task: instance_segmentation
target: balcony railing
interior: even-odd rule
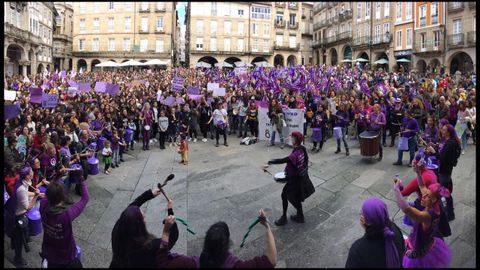
[[[464,34],[465,33],[460,33],[458,34],[449,35],[447,36],[448,46],[451,47],[460,47],[465,45]]]
[[[251,47],[250,54],[261,55],[273,55],[273,50],[271,49],[267,50],[269,51],[265,51],[264,52],[263,47],[258,47],[257,45],[256,49],[252,44]]]
[[[144,29],[140,28],[139,31],[139,33],[149,33],[149,30],[148,29]]]
[[[298,4],[296,2],[290,3],[289,1],[288,6],[290,9],[298,9]]]
[[[415,53],[440,53],[444,51],[444,41],[442,40],[436,40],[438,41],[432,40],[427,40],[423,45],[419,42],[417,42],[414,48],[415,49]]]
[[[325,42],[322,40],[314,40],[316,41],[312,41],[312,48],[318,48]]]
[[[337,35],[337,41],[343,40],[344,39],[348,39],[352,37],[352,31],[346,31],[344,32],[343,32]]]
[[[451,13],[462,11],[464,8],[464,3],[462,2],[452,2],[448,3],[448,12]]]
[[[275,6],[278,7],[285,7],[285,2],[275,2]]]
[[[286,22],[282,20],[283,21],[275,21],[275,28],[285,28],[286,24]]]
[[[389,44],[392,40],[392,34],[383,34],[379,35],[373,36],[372,41],[372,45],[379,44]]]
[[[334,36],[328,37],[325,39],[325,43],[328,44],[335,42],[337,40],[337,36],[336,35],[332,35]]]
[[[274,49],[277,50],[288,50],[295,51],[299,50],[300,46],[300,43],[296,43],[298,44],[294,47],[291,47],[289,43],[277,44],[277,42],[275,42],[274,45]]]
[[[371,36],[367,35],[368,36],[364,36],[353,39],[352,45],[355,46],[359,46],[370,45],[371,43]]]
[[[142,13],[149,13],[150,12],[150,8],[146,8],[148,9],[140,9],[139,12]]]
[[[327,2],[320,2],[320,3],[314,6],[313,13],[316,14],[322,10],[327,7]]]
[[[165,12],[166,11],[166,7],[164,6],[162,7],[155,7],[155,12]]]
[[[319,22],[318,22],[313,25],[313,30],[315,31],[327,25],[327,20],[323,20]]]
[[[472,31],[467,33],[467,44],[470,45],[474,45],[475,47],[476,43],[476,31]]]
[[[289,23],[288,26],[289,29],[298,29],[299,25],[297,21],[296,23],[293,24]]]

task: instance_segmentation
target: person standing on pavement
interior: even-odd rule
[[[413,111],[409,110],[405,112],[405,117],[402,122],[401,131],[401,137],[408,138],[408,149],[410,156],[409,162],[408,166],[411,167],[413,159],[414,159],[417,146],[417,134],[419,131],[419,127],[417,121],[413,117]],[[403,154],[403,150],[398,150],[398,160],[392,165],[402,165]]]
[[[349,117],[345,107],[346,106],[344,103],[340,103],[339,106],[339,110],[333,115],[334,117],[335,123],[335,127],[340,127],[341,129],[342,135],[342,139],[338,138],[337,141],[337,149],[334,154],[337,154],[341,152],[341,144],[340,140],[343,140],[346,152],[346,156],[349,156],[349,148],[346,139],[346,131],[349,124]]]
[[[291,154],[285,158],[269,160],[267,164],[280,164],[287,163],[285,170],[285,174],[287,182],[284,187],[281,194],[282,202],[282,210],[283,208],[282,216],[274,222],[278,226],[284,226],[287,222],[287,218],[286,216],[289,202],[296,208],[297,214],[290,217],[293,221],[300,223],[305,223],[302,206],[302,202],[316,191],[310,179],[308,173],[308,162],[309,160],[306,148],[301,145],[304,139],[303,134],[297,131],[291,133],[293,149]]]
[[[214,146],[218,147],[219,145],[219,137],[220,133],[222,133],[224,138],[224,146],[228,146],[227,140],[227,136],[228,122],[227,112],[224,108],[224,104],[221,102],[219,102],[210,119],[207,124],[209,124],[213,121],[215,127],[216,135],[216,145]]]
[[[361,208],[360,217],[360,224],[365,230],[364,236],[353,243],[349,251],[346,263],[345,268],[401,268],[403,257],[405,250],[405,245],[402,233],[397,225],[390,219],[387,206],[382,200],[373,197],[364,201]]]
[[[142,129],[143,133],[142,134],[143,146],[143,150],[149,150],[149,145],[151,129],[153,122],[153,113],[150,107],[150,103],[146,102],[143,107],[141,112],[141,116],[140,120],[142,121]]]
[[[378,142],[379,140],[379,154],[378,161],[381,161],[383,157],[383,150],[381,142],[382,140],[383,133],[382,131],[386,123],[386,119],[384,114],[380,111],[380,107],[379,103],[374,105],[374,110],[369,114],[367,116],[366,120],[368,125],[368,129],[377,133],[379,137]]]
[[[315,152],[314,151],[318,153],[323,147],[323,142],[324,144],[326,134],[326,130],[325,126],[327,122],[327,116],[324,110],[325,106],[320,103],[318,103],[318,108],[316,111],[311,123],[313,145],[312,152]],[[319,145],[318,149],[317,147],[317,142]]]
[[[165,112],[163,109],[161,112],[160,110],[160,115],[158,119],[159,131],[159,145],[160,149],[165,149],[165,140],[167,136],[167,132],[169,125],[169,120],[167,116],[166,118]]]
[[[270,103],[268,115],[270,119],[270,124],[272,128],[271,136],[270,141],[270,146],[274,146],[275,138],[275,134],[278,132],[280,138],[281,148],[282,150],[284,147],[284,139],[283,135],[284,119],[284,115],[281,106],[276,99],[272,99],[271,103]]]
[[[49,268],[83,268],[80,258],[78,258],[76,243],[73,234],[72,222],[83,212],[89,200],[89,193],[82,170],[78,170],[79,183],[76,184],[80,186],[81,192],[81,199],[76,203],[68,207],[66,201],[66,199],[62,184],[58,182],[52,182],[47,188],[46,195],[46,199],[42,199],[40,203],[40,212],[44,231],[41,252],[41,257],[46,260]]]

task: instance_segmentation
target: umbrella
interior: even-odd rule
[[[357,62],[369,62],[369,60],[362,58],[358,58],[354,60]]]
[[[412,62],[410,60],[403,58],[399,59],[398,58],[397,62]]]
[[[265,61],[260,61],[262,62],[255,62],[254,64],[259,67],[272,67],[274,66]]]
[[[216,62],[215,67],[232,68],[233,68],[233,65],[229,63],[225,62],[221,62],[223,63],[217,63]]]
[[[95,67],[118,67],[120,64],[117,63],[112,61],[105,61],[107,62],[100,63],[95,65]]]
[[[247,66],[247,64],[241,61],[238,61],[234,63],[236,67],[243,67]]]
[[[352,62],[352,60],[350,59],[344,59],[339,62]]]
[[[381,60],[377,60],[377,61],[373,63],[378,64],[387,64],[390,62],[388,60],[384,59],[379,59]]]
[[[139,66],[144,65],[144,63],[134,60],[127,60],[129,61],[120,64],[119,66],[123,67],[126,66]]]
[[[212,66],[211,64],[204,62],[200,62],[196,63],[194,67],[197,68],[211,68]]]
[[[142,64],[144,65],[167,65],[168,63],[168,62],[157,59],[153,59],[148,61],[144,63]]]

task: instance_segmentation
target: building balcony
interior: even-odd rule
[[[282,20],[283,21],[275,21],[275,28],[285,28],[286,24],[286,22]]]
[[[414,49],[414,53],[417,54],[429,54],[442,53],[444,50],[444,41],[442,40],[436,40],[438,41],[432,40],[427,40],[423,45],[419,42],[416,43]],[[415,39],[419,41],[419,38]]]
[[[139,33],[142,34],[148,34],[149,32],[149,30],[147,29],[139,29]]]
[[[344,32],[343,32],[337,35],[337,41],[339,41],[347,39],[351,39],[352,37],[352,31],[346,31]]]
[[[297,22],[293,24],[289,23],[288,26],[289,29],[298,29],[299,25],[299,23]]]
[[[464,3],[462,2],[449,2],[448,5],[448,12],[451,13],[459,12],[463,10],[464,8]]]
[[[19,40],[23,42],[26,41],[35,44],[39,44],[43,43],[41,39],[37,36],[30,32],[19,28],[10,23],[6,22],[4,24],[4,35],[7,36],[12,37]]]
[[[90,51],[76,51],[72,52],[74,57],[85,58],[94,58],[92,57],[101,58],[116,58],[139,59],[156,58],[160,57],[165,58],[171,58],[171,46],[165,46],[163,52],[156,52],[153,50],[148,50],[144,52],[140,52],[139,50],[135,50],[133,49],[129,51],[94,51],[96,52]]]
[[[425,22],[427,22],[426,17],[422,17],[424,18],[420,18],[420,27],[426,27],[427,23]]]
[[[391,34],[380,34],[382,35],[377,35],[372,37],[372,41],[371,43],[372,45],[376,45],[389,44],[392,40],[393,35]]]
[[[328,37],[323,40],[326,42],[324,42],[327,46],[333,43],[337,40],[337,36],[335,34],[334,36]]]
[[[58,33],[54,33],[53,36],[53,40],[59,40],[68,42],[72,42],[72,37],[71,37],[67,35]]]
[[[167,11],[166,10],[166,7],[164,6],[162,7],[156,7],[155,10],[156,13],[163,12]]]
[[[352,19],[353,15],[353,10],[351,9],[347,9],[343,11],[343,14],[344,20]]]
[[[146,8],[148,9],[141,9],[140,8],[139,13],[150,13],[150,8]]]
[[[263,50],[263,48],[256,47],[256,49],[252,44],[250,47],[251,49],[249,53],[253,55],[273,55],[273,49],[270,47],[268,51]]]
[[[297,2],[288,2],[288,8],[291,9],[297,10],[298,9],[298,5]]]
[[[165,34],[165,30],[162,28],[160,29],[155,29],[155,33],[158,34]]]
[[[470,47],[470,45],[476,46],[476,31],[472,31],[467,33],[467,43]]]
[[[294,51],[298,51],[300,48],[300,43],[296,43],[298,44],[294,47],[291,47],[289,43],[277,44],[277,42],[275,42],[274,45],[274,49],[277,50]]]
[[[447,43],[449,47],[449,48],[453,48],[462,47],[465,45],[464,34],[465,33],[460,33],[458,34],[448,35],[447,38]]]
[[[324,42],[322,41],[324,40],[316,40],[312,41],[312,47],[313,49],[320,48]]]
[[[362,37],[354,38],[352,42],[352,47],[354,47],[369,46],[371,43],[371,36],[367,35]]]
[[[439,19],[437,18],[439,18],[437,14],[436,16],[432,16],[431,19],[431,23],[430,21],[431,25],[439,24],[437,23],[439,23]]]
[[[313,29],[314,31],[318,30],[323,27],[327,25],[327,20],[323,20],[314,24],[313,25]]]
[[[285,6],[285,2],[275,2],[275,7],[277,7],[284,8]]]
[[[325,8],[326,8],[328,3],[326,2],[322,2],[318,3],[318,4],[314,6],[313,11],[314,14],[317,14],[318,13]]]

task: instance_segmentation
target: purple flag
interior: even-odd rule
[[[96,92],[100,92],[105,93],[106,91],[107,83],[105,82],[96,82],[95,86],[95,90]]]
[[[198,102],[200,102],[203,95],[197,95],[189,94],[189,98],[192,100],[194,100]]]
[[[196,95],[200,94],[200,88],[195,86],[188,86],[188,94]]]
[[[60,74],[60,76],[63,80],[66,76],[67,75],[65,70],[62,70]]]
[[[41,105],[42,103],[42,108],[54,108],[57,106],[58,102],[58,98],[59,98],[57,94],[43,94],[42,96],[42,100]]]
[[[51,81],[55,81],[59,79],[59,77],[58,73],[54,73],[52,76]]]
[[[172,106],[175,101],[176,101],[175,97],[171,96],[170,96],[166,98],[164,102],[164,104],[168,106]]]
[[[43,92],[41,88],[31,87],[29,88],[30,94],[30,102],[33,103],[41,103],[42,98],[42,94]]]
[[[268,102],[262,101],[255,101],[255,103],[257,107],[268,108]]]
[[[10,105],[4,105],[4,120],[8,120],[9,119],[14,118],[21,114],[20,104],[18,103]]]
[[[69,86],[78,88],[78,85],[75,81],[71,80],[66,81],[68,82]]]
[[[91,90],[91,86],[90,83],[85,83],[81,82],[83,83],[77,83],[78,87],[77,86],[78,90],[79,91],[87,92]]]
[[[181,104],[185,103],[184,99],[181,97],[177,97],[176,99],[176,103],[180,105]]]
[[[119,85],[115,84],[107,84],[106,90],[106,94],[107,93],[111,95],[117,95],[119,93],[120,89],[119,90]]]
[[[207,100],[207,104],[211,106],[211,103],[215,100],[211,97],[210,96]]]

